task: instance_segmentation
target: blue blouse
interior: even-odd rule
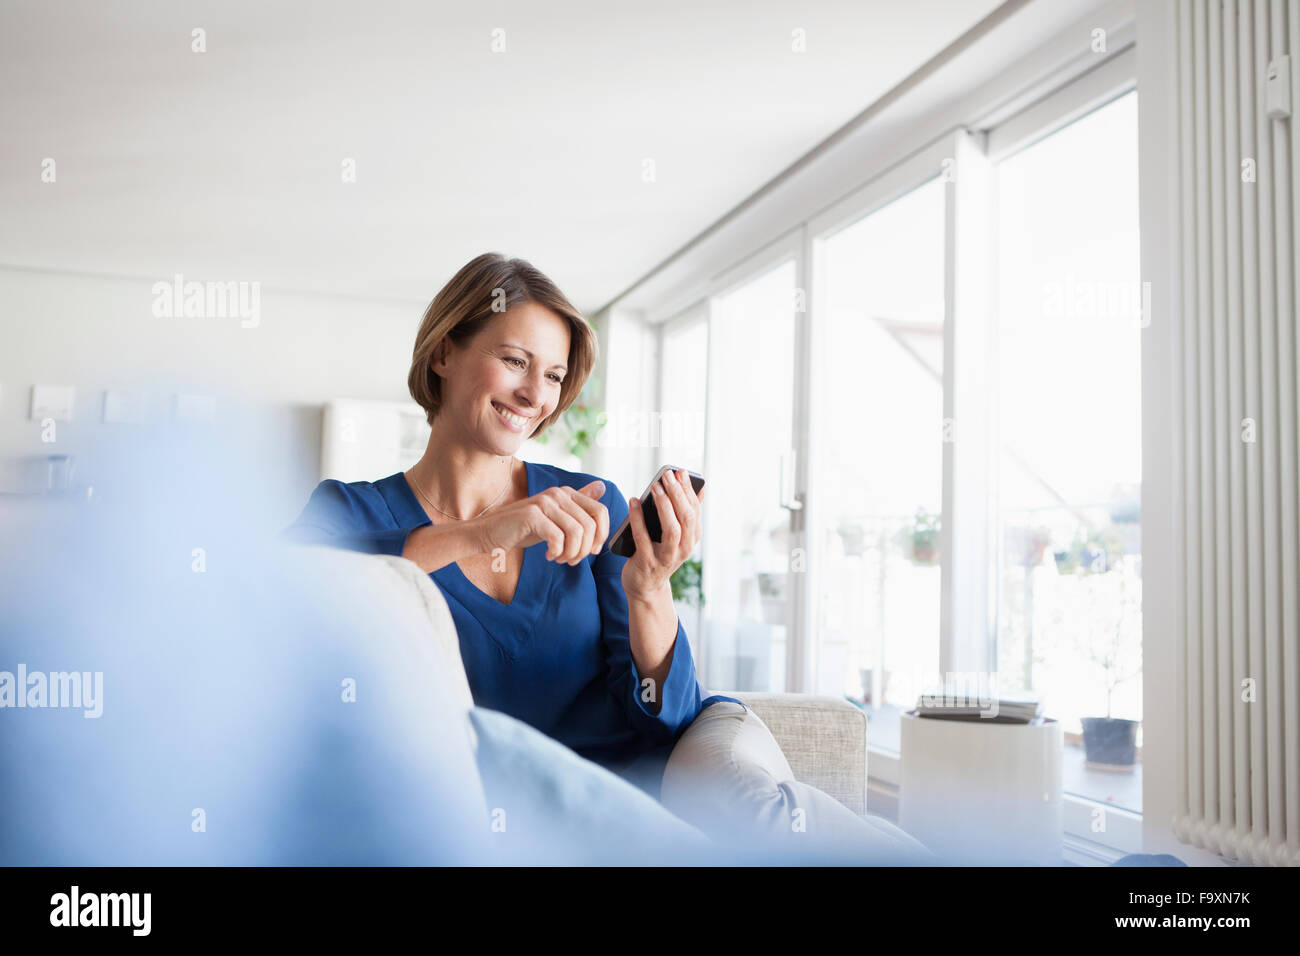
[[[627,559],[606,549],[571,566],[546,560],[547,543],[542,541],[525,548],[519,581],[512,601],[505,605],[473,584],[454,561],[430,574],[444,595],[457,628],[462,657],[475,704],[509,714],[655,794],[671,746],[703,708],[723,697],[702,700],[689,641],[679,620],[667,678],[659,692],[661,707],[655,714],[642,699],[641,678],[630,651],[628,605],[620,576]],[[378,554],[400,555],[410,531],[432,523],[401,472],[375,482],[321,481],[301,514],[284,534],[292,540]],[[581,489],[596,477],[525,461],[529,497],[557,484]],[[613,482],[606,481],[602,502],[608,510],[611,536],[628,514],[627,501]]]

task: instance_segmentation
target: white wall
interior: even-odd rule
[[[249,435],[273,484],[268,493],[296,512],[317,480],[321,404],[332,397],[407,400],[406,379],[414,337],[425,303],[352,299],[261,290],[259,323],[246,329],[239,318],[156,318],[152,278],[124,279],[0,269],[0,459],[64,453],[75,455],[83,475],[92,474],[96,450],[145,425],[102,422],[106,388],[134,388],[146,401],[151,415],[170,416],[174,392],[218,395],[217,414],[252,411],[255,435]],[[73,421],[58,424],[55,443],[43,443],[40,423],[28,419],[31,389],[35,383],[76,386]]]

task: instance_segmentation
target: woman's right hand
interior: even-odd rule
[[[484,552],[528,546],[543,541],[548,542],[547,559],[575,565],[588,555],[600,552],[609,533],[608,510],[600,501],[605,491],[604,482],[598,479],[579,489],[563,486],[555,486],[467,522],[479,533]]]

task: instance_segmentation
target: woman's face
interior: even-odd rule
[[[561,384],[567,375],[570,334],[566,321],[549,309],[534,302],[524,302],[495,317],[462,348],[449,341],[448,356],[434,363],[434,371],[442,377],[443,412],[448,412],[449,423],[465,429],[467,441],[497,455],[511,456],[559,404]]]

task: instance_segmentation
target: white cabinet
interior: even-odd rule
[[[426,448],[430,431],[423,409],[414,402],[395,402],[364,400],[334,400],[325,404],[322,424],[321,479],[332,478],[345,482],[377,480],[407,469],[420,459]]]

